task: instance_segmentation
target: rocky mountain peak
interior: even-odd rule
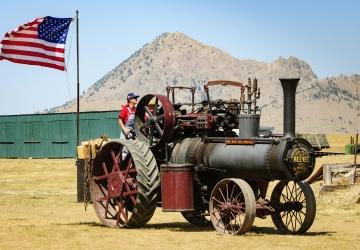
[[[201,94],[204,85],[210,80],[222,79],[239,81],[247,84],[247,79],[257,77],[262,94],[259,104],[262,108],[262,124],[275,126],[280,132],[282,128],[282,93],[279,78],[290,78],[299,77],[300,81],[297,91],[297,130],[304,132],[349,132],[358,129],[355,124],[360,124],[360,75],[342,76],[319,80],[309,64],[293,55],[287,58],[280,57],[270,63],[253,60],[240,60],[217,48],[205,45],[180,32],[167,32],[158,36],[152,41],[146,44],[92,85],[81,97],[80,105],[82,111],[117,110],[126,100],[126,93],[135,92],[142,96],[149,93],[166,94],[166,86],[195,86],[199,92],[197,96]],[[239,98],[239,90],[223,87],[219,87],[214,89],[212,94],[218,98]],[[59,107],[52,108],[49,112],[73,112],[76,107],[75,99]],[[177,92],[176,101],[187,101],[191,99],[189,93]],[[336,125],[341,120],[341,126]]]
[[[313,71],[310,65],[304,61],[299,59],[298,58],[293,56],[289,56],[288,60],[282,57],[279,57],[272,63],[274,68],[276,68],[280,69],[284,72],[279,76],[284,78],[289,77],[297,77],[307,81],[316,80],[317,78],[316,74]]]

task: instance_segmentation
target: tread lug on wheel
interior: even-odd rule
[[[286,234],[298,234],[305,233],[310,228],[314,221],[316,212],[316,203],[314,194],[311,188],[307,183],[290,181],[280,181],[275,187],[271,196],[271,202],[277,205],[278,209],[271,215],[274,224],[279,231],[280,232]]]
[[[255,197],[253,191],[248,183],[241,179],[229,178],[231,179],[224,179],[217,183],[212,192],[210,198],[210,204],[209,208],[210,214],[210,219],[215,229],[219,232],[225,234],[243,234],[250,230],[255,218],[256,212],[256,206]]]
[[[91,197],[95,211],[98,217],[103,224],[109,227],[126,227],[131,228],[144,226],[151,218],[156,208],[156,204],[158,199],[158,192],[160,184],[158,168],[154,157],[148,146],[144,143],[139,141],[123,140],[116,140],[108,143],[102,147],[99,153],[94,160],[90,185]]]

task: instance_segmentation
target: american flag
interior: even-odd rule
[[[38,18],[25,24],[20,26],[16,29],[6,33],[4,38],[1,42],[0,60],[4,59],[13,62],[22,64],[37,65],[65,71],[65,44],[68,31],[72,18],[56,18],[48,16],[42,18]]]

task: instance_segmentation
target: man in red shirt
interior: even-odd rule
[[[137,99],[140,96],[133,93],[129,93],[127,96],[127,104],[122,106],[122,108],[118,116],[118,122],[121,129],[121,132],[120,139],[127,139],[131,138],[131,135],[130,131],[135,129],[134,128],[134,123],[135,113],[136,109]]]

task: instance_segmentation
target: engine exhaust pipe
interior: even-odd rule
[[[283,78],[278,79],[280,80],[283,90],[284,97],[283,110],[283,131],[284,135],[283,136],[287,138],[294,138],[296,137],[295,132],[295,95],[297,86],[300,79],[298,78],[288,78],[290,79]]]

